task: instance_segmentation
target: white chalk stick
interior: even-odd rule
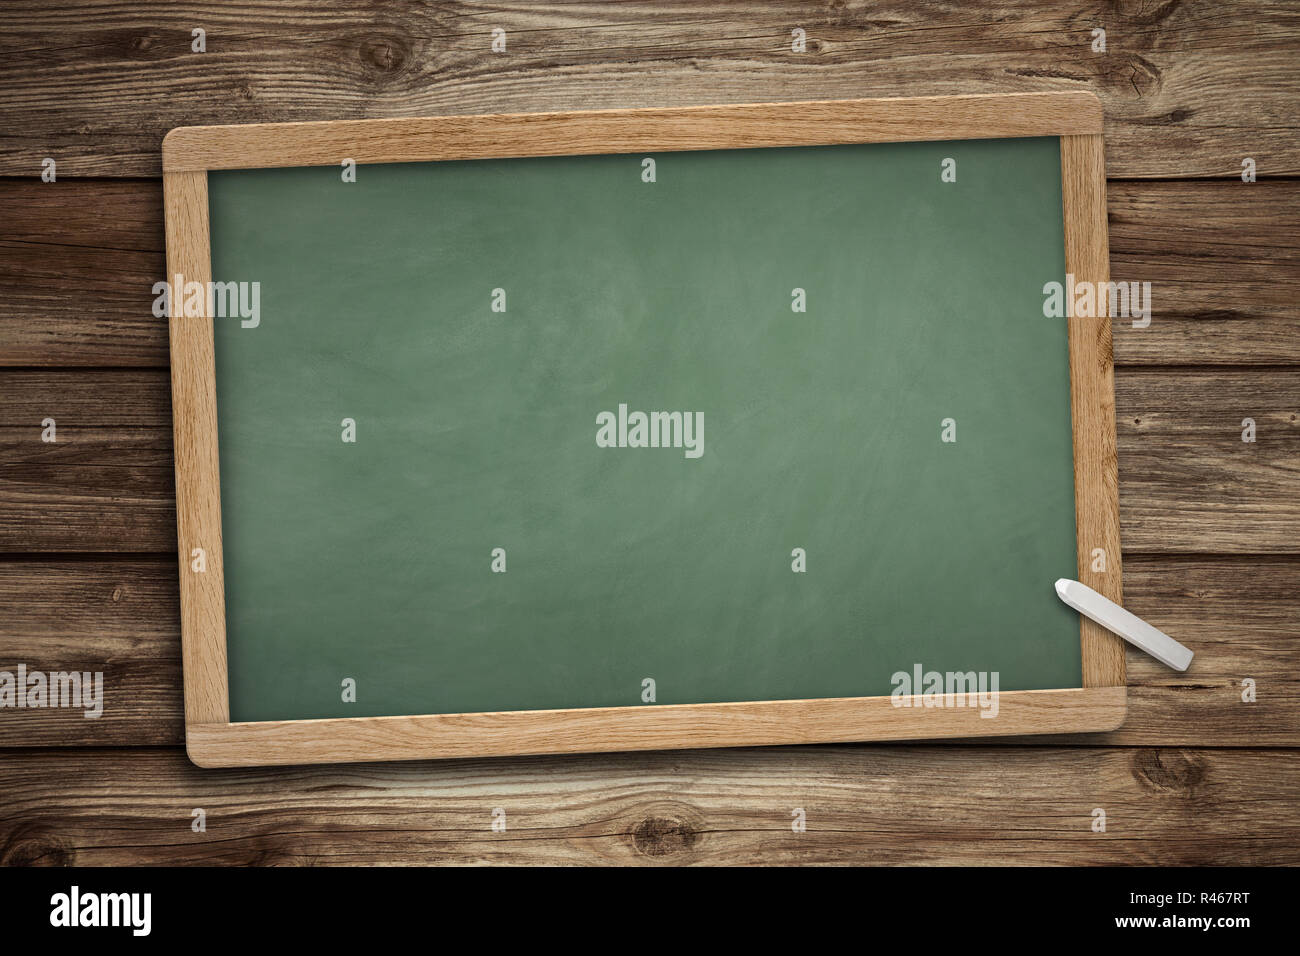
[[[1058,579],[1055,583],[1056,592],[1063,602],[1175,670],[1185,671],[1193,658],[1193,652],[1161,631],[1119,606],[1088,586],[1070,579]]]

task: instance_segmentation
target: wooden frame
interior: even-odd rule
[[[627,750],[1019,735],[1111,730],[1122,724],[1126,708],[1125,661],[1121,641],[1087,619],[1081,619],[1082,688],[1002,692],[996,720],[981,720],[979,708],[897,708],[881,697],[230,723],[229,715],[213,335],[210,319],[169,318],[187,752],[194,763],[205,767]],[[345,157],[361,163],[1039,136],[1060,136],[1066,266],[1077,281],[1109,281],[1101,105],[1089,93],[1039,93],[627,110],[177,128],[163,140],[163,161],[168,275],[206,284],[210,277],[207,170],[337,164]],[[1071,317],[1068,321],[1079,579],[1118,603],[1122,598],[1110,319]],[[206,573],[189,570],[194,548],[206,550]],[[1091,571],[1095,548],[1105,549],[1106,571]]]

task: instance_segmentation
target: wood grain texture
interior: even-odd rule
[[[56,181],[0,179],[0,362],[4,365],[167,365],[166,321],[152,316],[153,285],[164,277],[161,184],[156,180]]]
[[[1116,282],[1151,282],[1153,313],[1149,327],[1133,328],[1132,320],[1116,319],[1112,324],[1116,365],[1154,364],[1187,365],[1297,364],[1300,360],[1300,192],[1300,183],[1112,182],[1108,184],[1111,273]]]
[[[1117,422],[1120,452],[1121,520],[1126,551],[1228,553],[1300,553],[1300,431],[1300,376],[1294,368],[1260,369],[1129,369],[1117,379]],[[1258,425],[1255,443],[1242,442],[1243,420],[1252,417]]]
[[[182,288],[194,283],[205,289],[211,278],[206,171],[164,173],[164,201],[168,275],[174,277],[169,322],[175,496],[186,724],[229,721],[227,685],[224,573],[219,477],[214,338],[210,308],[205,308],[201,317],[190,316],[181,303]]]
[[[192,762],[202,767],[239,767],[465,757],[693,749],[888,740],[925,740],[1114,730],[1124,721],[1126,687],[1100,686],[1071,689],[1001,692],[996,711],[966,705],[926,708],[920,698],[863,697],[467,713],[226,723],[186,721],[186,752]]]
[[[1116,396],[1122,542],[1124,553],[1300,554],[1300,501],[1294,492],[1300,467],[1300,367],[1191,369],[1134,367],[1116,369]],[[176,547],[167,373],[163,370],[49,369],[0,369],[0,552],[60,552],[173,553]],[[60,441],[53,445],[40,442],[40,423],[46,415],[57,418]],[[1242,418],[1254,416],[1259,427],[1255,444],[1241,442]]]
[[[1126,606],[1190,647],[1197,654],[1190,672],[1177,674],[1138,652],[1128,653],[1128,715],[1120,731],[1073,739],[1078,744],[1300,747],[1300,643],[1297,639],[1295,596],[1300,593],[1300,558],[1129,556],[1124,564]],[[19,660],[41,670],[102,670],[105,674],[105,713],[89,721],[78,712],[52,709],[33,711],[0,710],[0,747],[182,745],[184,738],[181,706],[179,614],[174,558],[158,556],[141,558],[0,560],[0,646],[5,650],[0,667],[13,667]],[[1241,701],[1243,679],[1255,680],[1259,699],[1251,705]]]
[[[1123,601],[1111,323],[1104,314],[1100,317],[1070,316],[1068,326],[1077,563],[1077,579],[1121,606]],[[1104,143],[1100,134],[1061,136],[1060,147],[1066,276],[1101,287],[1109,281]],[[1083,683],[1087,687],[1125,685],[1125,656],[1121,639],[1090,619],[1080,616]],[[1098,549],[1108,557],[1099,571],[1094,556]]]
[[[1149,328],[1133,329],[1129,320],[1112,321],[1115,365],[1300,365],[1300,267],[1300,182],[1109,182],[1108,187],[1111,270],[1115,281],[1151,281],[1155,313]],[[160,184],[157,180],[63,180],[47,185],[35,180],[0,180],[0,312],[0,366],[168,366],[166,321],[152,316],[153,284],[165,277]]]
[[[59,371],[4,370],[0,375],[0,552],[176,551],[170,397],[166,372],[101,370]],[[41,420],[54,418],[57,442],[41,441]]]
[[[102,746],[182,744],[183,732],[178,589],[175,556],[119,560],[0,560],[0,669],[12,670],[21,662],[33,670],[103,672],[103,712],[98,718],[85,718],[83,710],[58,708],[35,710],[0,709],[0,746]]]
[[[1102,123],[1100,101],[1086,92],[1047,92],[1043,93],[873,99],[855,99],[735,105],[523,113],[294,123],[177,127],[163,141],[163,172],[336,165],[348,158],[359,164],[463,160],[510,157],[669,152],[678,151],[1090,134],[1100,134]]]
[[[694,2],[485,7],[464,2],[403,2],[360,8],[352,4],[232,0],[195,6],[139,1],[108,6],[86,0],[53,7],[38,5],[0,10],[0,87],[9,91],[0,173],[38,176],[42,157],[55,156],[64,175],[133,176],[158,174],[162,136],[174,127],[192,124],[300,121],[914,95],[1089,90],[1104,100],[1110,174],[1122,177],[1236,177],[1248,155],[1265,176],[1300,174],[1294,103],[1300,83],[1300,14],[1284,0],[1248,0],[1226,11],[1212,0],[1116,7],[1108,3],[1019,5],[999,0],[911,2],[883,7],[861,0],[813,8],[792,0],[752,3]],[[507,30],[507,53],[490,53],[491,30]],[[207,30],[207,53],[191,53],[191,29]],[[791,52],[791,30],[807,31],[807,52]],[[1107,52],[1093,52],[1091,30],[1107,29]]]
[[[21,753],[0,761],[0,792],[10,796],[0,814],[0,863],[108,865],[173,864],[244,865],[441,864],[790,864],[1215,864],[1270,865],[1300,863],[1300,753],[1293,751],[1188,751],[1167,749],[935,747],[873,745],[611,755],[280,769],[205,771],[190,767],[178,751]],[[505,810],[507,831],[491,832],[493,808]],[[191,831],[193,808],[206,812],[206,833]],[[1091,831],[1095,807],[1107,813],[1106,833]],[[792,832],[792,810],[805,810],[807,831]]]

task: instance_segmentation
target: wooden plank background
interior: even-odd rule
[[[0,711],[0,863],[216,863],[1300,863],[1300,192],[1300,6],[1288,2],[1105,4],[973,2],[706,2],[533,5],[312,2],[85,2],[0,6],[0,554],[0,666],[104,671],[107,703],[98,721],[68,710]],[[1130,718],[1114,734],[999,744],[838,746],[233,771],[198,771],[183,758],[171,435],[165,323],[151,316],[152,284],[163,277],[160,139],[174,125],[1060,89],[1095,91],[1105,104],[1112,276],[1153,283],[1154,319],[1145,330],[1114,322],[1125,603],[1196,650],[1194,667],[1182,675],[1130,653]],[[58,443],[40,442],[43,418],[57,419]],[[507,30],[507,53],[488,51],[494,27]],[[1242,158],[1257,160],[1259,182],[1241,182]],[[207,53],[190,52],[193,28],[207,30]],[[43,158],[57,160],[58,181],[40,182]],[[793,28],[807,30],[807,53],[790,51]],[[1257,421],[1258,441],[1241,442],[1242,418]],[[507,811],[507,832],[491,832],[494,807]],[[192,809],[207,811],[207,832],[191,830]],[[1091,831],[1093,809],[1106,810],[1107,832]],[[1092,51],[1094,27],[1106,29],[1107,52]],[[807,832],[791,830],[793,809],[806,811]]]

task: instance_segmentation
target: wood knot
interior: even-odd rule
[[[175,54],[174,48],[169,51],[168,44],[162,42],[162,38],[158,33],[130,34],[122,38],[121,46],[126,59],[146,61],[163,59]]]
[[[1166,0],[1166,2],[1150,7],[1143,5],[1144,9],[1133,11],[1128,14],[1128,19],[1133,23],[1144,26],[1155,25],[1171,17],[1180,7],[1183,0]]]
[[[1207,767],[1204,759],[1184,751],[1153,749],[1142,749],[1135,752],[1133,758],[1133,773],[1136,780],[1147,790],[1154,793],[1188,793],[1202,784],[1206,778]]]
[[[6,845],[0,853],[0,866],[36,866],[67,867],[75,864],[75,850],[49,834],[30,834],[23,836],[17,836]]]
[[[1116,70],[1111,75],[1113,80],[1120,85],[1129,87],[1138,98],[1155,96],[1159,91],[1162,80],[1162,72],[1159,66],[1139,55],[1130,55],[1127,61],[1128,71]]]
[[[381,36],[364,39],[359,49],[362,62],[378,73],[391,74],[401,71],[411,59],[411,51],[406,41],[398,37]]]
[[[699,833],[694,825],[684,820],[666,817],[654,816],[644,820],[633,829],[632,834],[633,845],[638,852],[646,856],[661,857],[692,849],[699,840]]]

